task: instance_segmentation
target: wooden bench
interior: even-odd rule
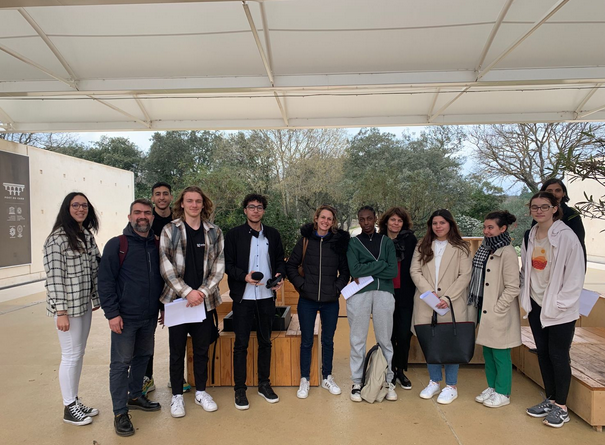
[[[570,409],[593,427],[597,431],[601,431],[605,421],[605,328],[599,327],[577,327],[571,349],[572,379],[567,404]],[[514,349],[512,355],[513,363],[517,369],[539,385],[543,386],[537,355],[528,350],[535,348],[534,338],[529,327],[522,327],[522,337],[523,345]]]
[[[272,342],[271,371],[270,377],[272,386],[293,386],[298,387],[300,382],[300,352],[301,334],[297,315],[293,314],[289,327],[287,331],[272,332]],[[221,332],[216,345],[216,355],[214,359],[215,370],[214,383],[212,379],[212,356],[214,345],[210,347],[209,353],[210,359],[208,365],[208,379],[207,386],[234,386],[233,359],[233,348],[236,335],[232,332],[222,332],[222,322],[218,324]],[[258,386],[257,365],[257,350],[258,346],[256,332],[252,332],[250,338],[248,349],[246,386]],[[318,340],[319,322],[318,316],[315,324],[311,366],[310,381],[310,386],[319,386],[319,344]],[[191,385],[195,385],[192,343],[190,336],[187,341],[187,380]]]

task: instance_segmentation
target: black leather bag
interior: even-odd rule
[[[473,356],[475,347],[475,322],[456,322],[453,306],[450,297],[445,297],[449,301],[452,318],[452,322],[442,323],[437,323],[437,314],[434,310],[431,324],[423,324],[415,325],[416,334],[427,364],[464,364],[469,363]]]

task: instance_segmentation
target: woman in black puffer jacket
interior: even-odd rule
[[[312,346],[315,321],[318,311],[320,315],[322,331],[321,337],[322,351],[322,387],[334,394],[340,394],[341,390],[334,381],[332,375],[332,367],[334,344],[333,340],[338,319],[340,290],[348,284],[350,276],[346,257],[346,253],[350,237],[349,233],[337,228],[336,210],[330,206],[321,206],[316,210],[313,222],[301,227],[301,238],[296,245],[286,265],[288,277],[300,295],[297,309],[301,332],[300,366],[301,370],[301,381],[297,396],[301,398],[308,398]],[[302,264],[304,276],[299,275],[298,266]]]

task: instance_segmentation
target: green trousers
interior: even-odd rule
[[[503,395],[510,396],[512,384],[512,368],[511,349],[496,349],[483,346],[483,353],[485,361],[485,371],[488,387],[495,388],[496,392]]]

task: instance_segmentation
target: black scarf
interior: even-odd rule
[[[484,270],[485,264],[490,254],[500,248],[511,244],[511,238],[508,232],[507,231],[495,237],[485,237],[481,245],[474,256],[472,263],[472,274],[469,289],[469,294],[467,304],[478,308],[479,299],[483,299],[484,283]]]

